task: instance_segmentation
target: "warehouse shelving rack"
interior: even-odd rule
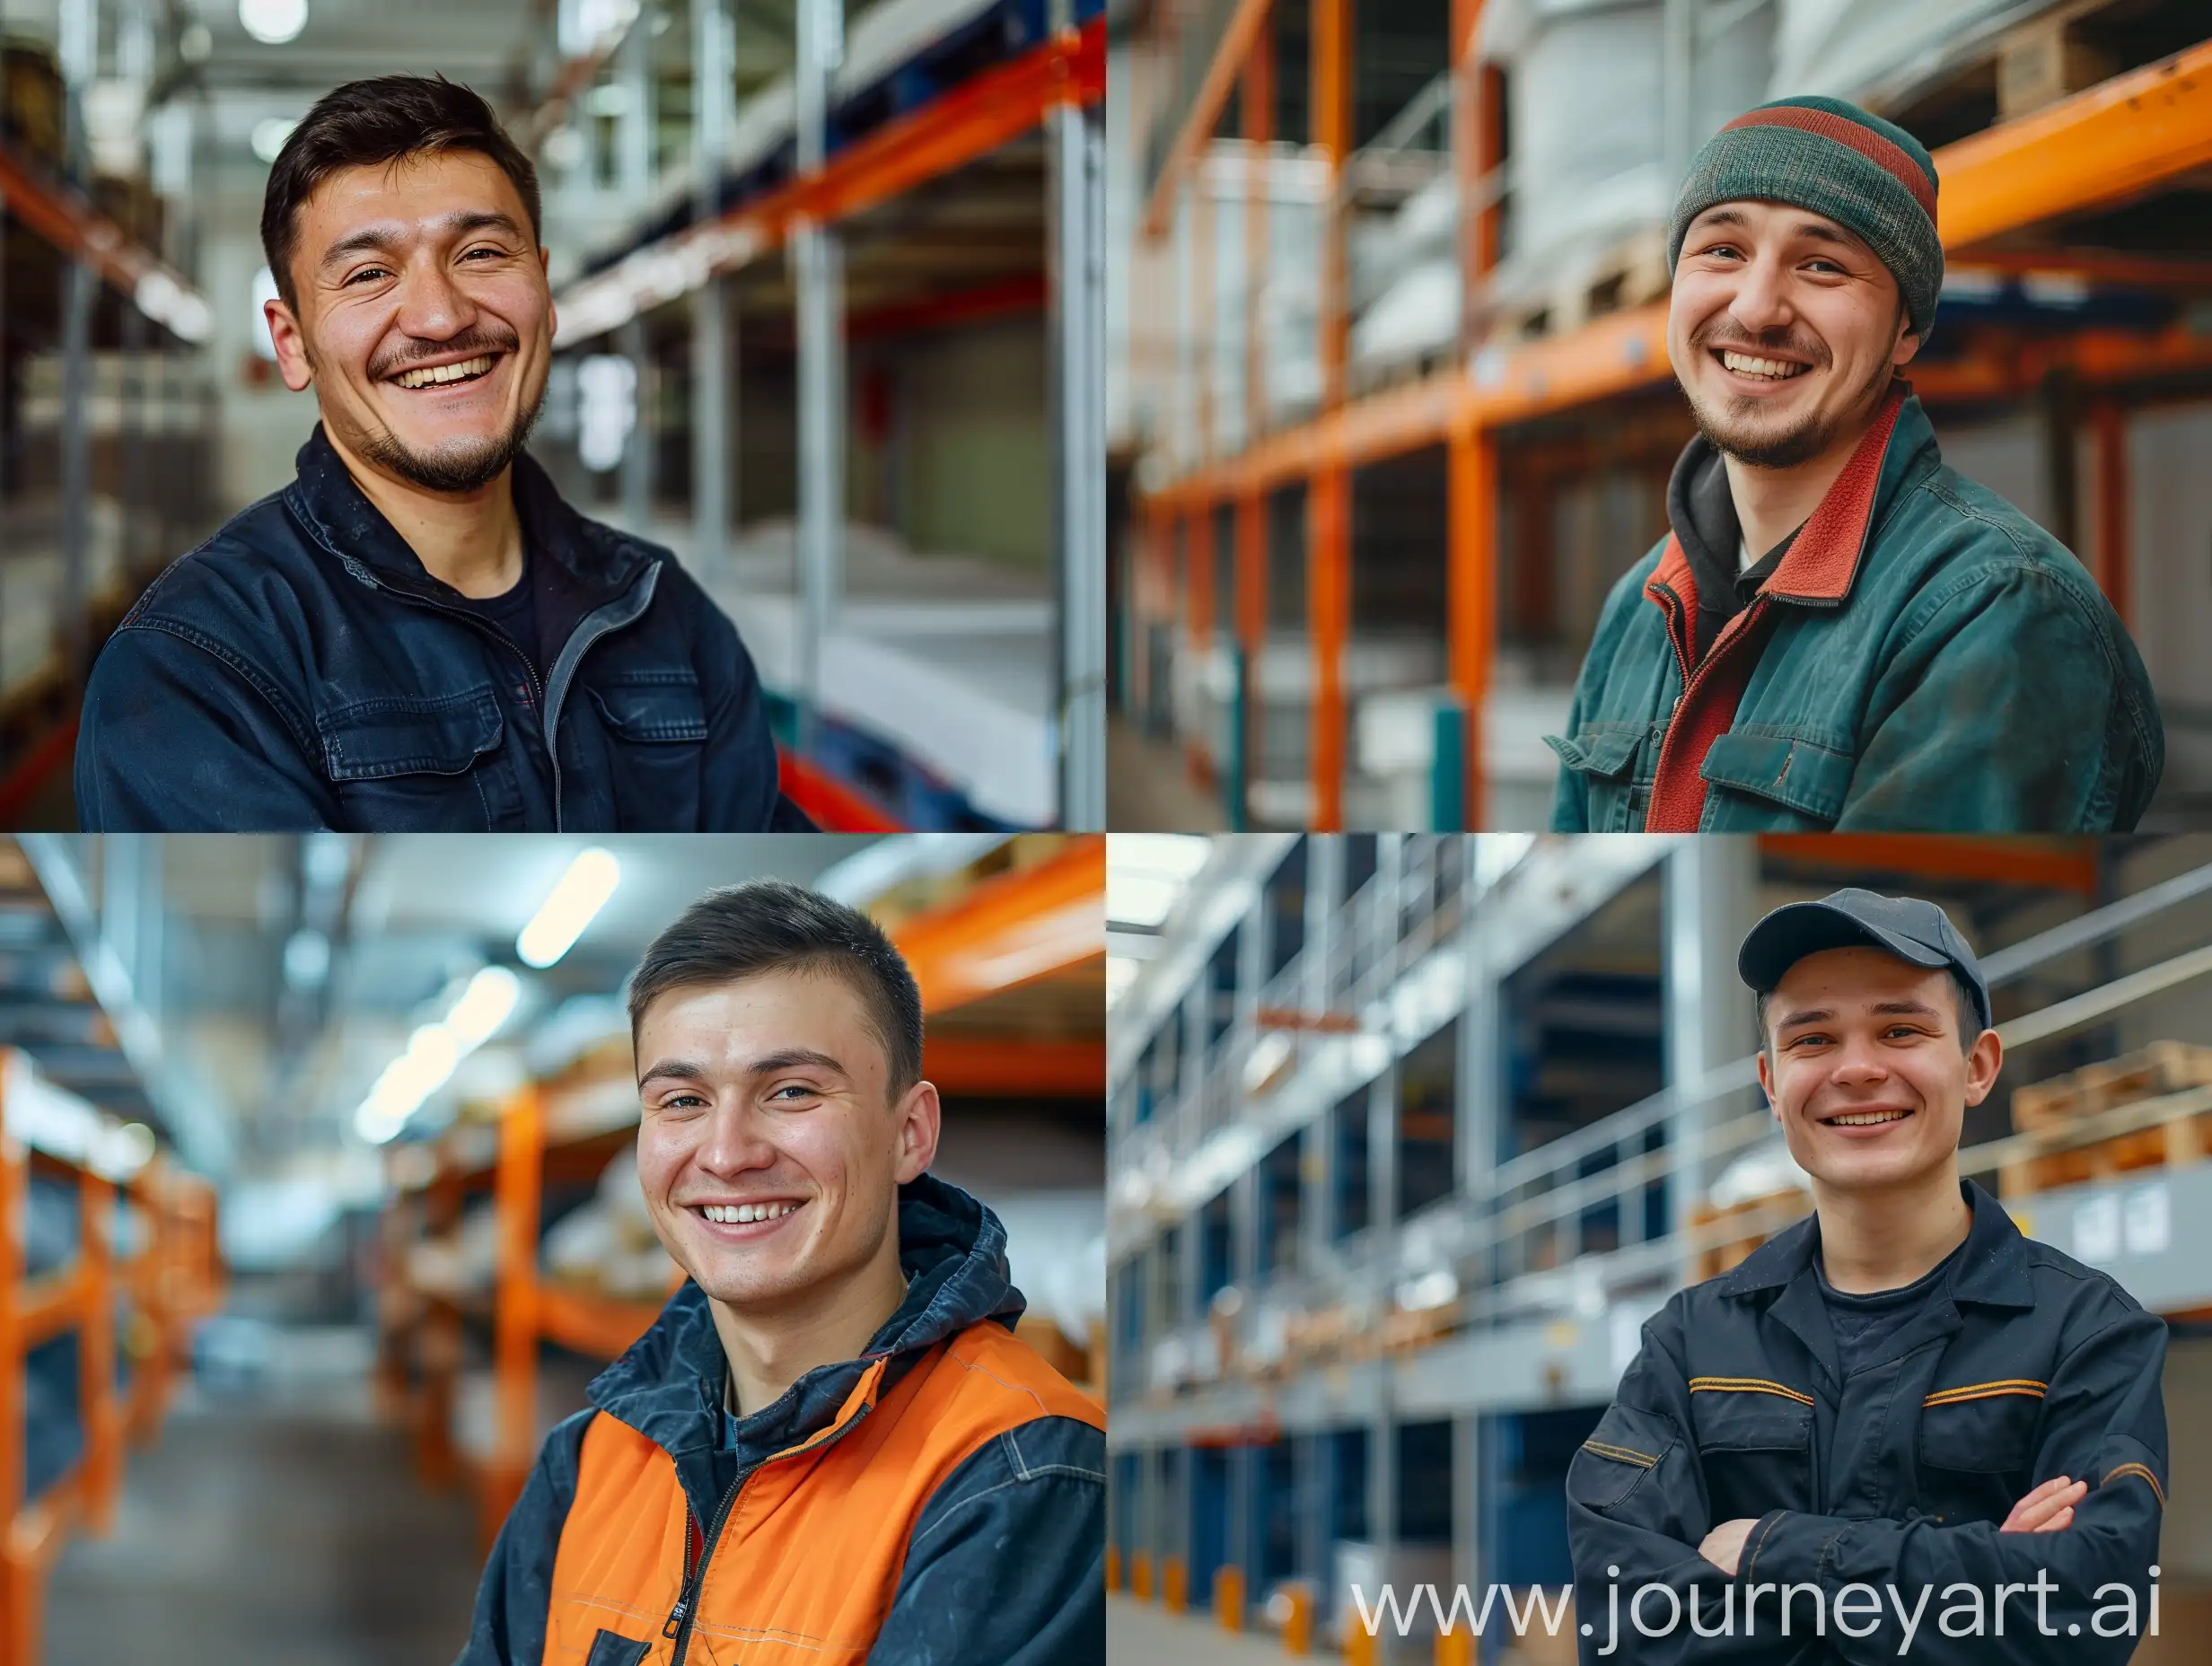
[[[440,1136],[433,1171],[420,1186],[402,1189],[387,1218],[384,1240],[385,1312],[405,1316],[380,1342],[379,1380],[386,1409],[412,1422],[418,1476],[428,1485],[468,1484],[477,1494],[487,1543],[513,1504],[536,1457],[539,1343],[549,1340],[588,1359],[615,1359],[653,1322],[663,1304],[599,1297],[563,1287],[539,1276],[540,1208],[548,1186],[587,1184],[636,1136],[636,1124],[568,1138],[549,1134],[544,1085],[531,1083],[505,1100],[488,1151],[479,1124]],[[1056,989],[1102,1022],[1104,842],[1102,835],[1032,836],[1023,864],[979,880],[957,895],[887,926],[915,975],[933,1030],[925,1051],[924,1074],[948,1095],[1102,1096],[1107,1053],[1102,1035],[1029,1033],[1018,1004]],[[456,1227],[468,1198],[489,1195],[495,1211],[497,1250],[493,1292],[478,1303],[390,1286],[405,1279],[405,1243],[416,1234],[442,1235]],[[488,1323],[493,1351],[494,1442],[479,1464],[455,1450],[451,1425],[466,1326]],[[1102,1381],[1096,1346],[1073,1374]]]
[[[1516,426],[1646,393],[1669,381],[1664,301],[1611,313],[1545,340],[1481,344],[1442,371],[1355,398],[1347,390],[1347,217],[1339,206],[1323,216],[1320,317],[1321,409],[1309,419],[1267,433],[1255,376],[1247,376],[1246,446],[1223,455],[1200,404],[1200,460],[1141,491],[1133,512],[1139,535],[1129,592],[1138,627],[1174,626],[1180,596],[1185,653],[1210,645],[1216,630],[1215,517],[1233,516],[1236,615],[1229,630],[1245,663],[1255,664],[1267,630],[1268,493],[1304,485],[1306,620],[1312,660],[1311,828],[1342,828],[1347,720],[1344,663],[1350,627],[1351,471],[1434,447],[1444,448],[1447,679],[1457,712],[1444,714],[1431,793],[1436,827],[1485,826],[1484,720],[1498,646],[1500,440]],[[1992,248],[2010,234],[2172,185],[2212,160],[2212,40],[1937,149],[1941,236],[1956,266],[2132,277],[2155,283],[2202,282],[2188,264]],[[1935,404],[2018,399],[2062,369],[2085,399],[2096,460],[2090,566],[2124,618],[2129,617],[2125,410],[2133,388],[2153,378],[2212,371],[2203,338],[2179,329],[2152,339],[2103,331],[1983,346],[1963,358],[1913,367],[1914,388]],[[1275,66],[1267,23],[1276,0],[1238,0],[1174,137],[1150,197],[1142,232],[1154,242],[1168,233],[1235,90],[1244,143],[1269,142]],[[1453,0],[1450,28],[1452,162],[1461,202],[1484,204],[1458,228],[1462,294],[1476,299],[1498,254],[1498,216],[1488,183],[1499,158],[1498,75],[1477,54],[1484,0]],[[1340,204],[1352,154],[1349,56],[1356,0],[1309,0],[1312,145],[1327,170],[1327,201]],[[1266,275],[1265,202],[1257,169],[1248,175],[1246,279],[1256,296]],[[1258,693],[1247,691],[1231,758],[1212,762],[1236,796],[1258,732]],[[1185,303],[1207,339],[1215,298],[1210,287]],[[1229,802],[1230,826],[1244,826],[1249,806]]]
[[[2016,887],[2080,909],[1982,957],[2008,1051],[2086,1036],[2177,992],[2200,995],[2212,955],[2193,926],[2212,903],[2212,866],[2180,846],[2118,896],[2095,841],[1646,838],[1602,842],[1381,835],[1360,872],[1347,875],[1343,839],[1308,843],[1301,946],[1271,974],[1269,884],[1293,849],[1287,835],[1224,839],[1118,1012],[1110,1062],[1109,1267],[1118,1322],[1109,1444],[1136,1499],[1117,1534],[1128,1578],[1161,1591],[1180,1555],[1156,1459],[1211,1447],[1242,1454],[1285,1438],[1585,1405],[1609,1399],[1644,1320],[1711,1252],[1778,1231],[1803,1209],[1785,1197],[1716,1220],[1703,1206],[1707,1185],[1773,1134],[1737,1033],[1749,1001],[1667,998],[1663,1045],[1679,1060],[1660,1092],[1498,1162],[1506,987],[1541,955],[1633,889],[1657,881],[1661,975],[1683,990],[1735,987],[1733,949],[1756,903],[1748,872],[1862,882],[1869,872],[1920,877],[1930,889]],[[2087,1183],[2023,1189],[2016,1165],[2060,1147],[2080,1150],[2212,1109],[2212,1091],[2199,1085],[2085,1116],[2064,1136],[1983,1137],[1961,1153],[1961,1169],[2002,1196],[2025,1232],[2109,1267],[2146,1307],[2180,1321],[2212,1311],[2206,1170],[2187,1153]],[[1457,1024],[1452,1189],[1420,1208],[1393,1209],[1402,1083],[1416,1054]],[[1366,1225],[1340,1237],[1330,1226],[1345,1156],[1332,1116],[1365,1106]],[[1287,1254],[1261,1249],[1270,1178],[1281,1176],[1298,1197]],[[1208,1311],[1205,1262],[1227,1254],[1234,1311]],[[1241,929],[1228,988],[1211,976]],[[1390,1498],[1370,1492],[1369,1520],[1391,1521]],[[1592,1217],[1611,1223],[1608,1241],[1584,1243]],[[1165,1048],[1169,1030],[1203,1043]]]
[[[136,240],[38,159],[0,140],[0,236],[11,219],[32,233],[73,271],[113,291],[122,304],[171,340],[189,345],[206,338],[212,324],[208,303],[189,281],[154,250]],[[26,806],[71,756],[76,731],[79,686],[99,639],[79,635],[99,624],[91,618],[56,619],[64,657],[0,700],[0,826],[14,825]],[[88,368],[92,346],[88,303],[65,309],[60,421],[62,480],[89,490],[91,380]],[[78,545],[63,550],[64,562],[86,560],[84,524],[66,517],[66,537]],[[77,586],[74,592],[88,610],[101,602]],[[80,651],[82,663],[66,663],[66,654]],[[0,355],[8,349],[0,332]]]
[[[961,22],[963,38],[988,25],[1041,40],[1012,57],[962,74],[952,60],[884,66],[879,83],[839,106],[826,79],[811,95],[819,108],[810,125],[806,30],[812,0],[802,0],[794,160],[786,168],[786,151],[698,187],[689,206],[663,215],[561,290],[559,348],[572,348],[684,297],[720,296],[722,282],[786,251],[794,258],[799,399],[800,549],[803,583],[783,768],[786,792],[829,829],[880,831],[945,809],[944,769],[915,761],[902,723],[956,736],[988,731],[995,712],[932,680],[925,715],[879,703],[866,714],[841,715],[821,667],[842,568],[832,520],[844,514],[844,493],[824,484],[842,472],[844,342],[861,334],[901,335],[1008,313],[1043,311],[1051,346],[1050,425],[1057,441],[1053,548],[1058,569],[1055,690],[1036,744],[1057,759],[1058,813],[1040,820],[1071,829],[1103,829],[1104,564],[1102,298],[1097,202],[1101,171],[1098,110],[1106,93],[1103,0],[1001,0]],[[816,249],[873,213],[921,202],[926,190],[1042,129],[1049,207],[1043,278],[996,278],[954,293],[926,291],[866,313],[844,311],[841,282],[826,285]],[[698,490],[706,471],[694,462],[695,541],[710,562],[724,547],[722,488]],[[724,392],[715,393],[713,415],[694,404],[694,447],[701,460],[721,441]],[[735,373],[724,328],[693,317],[694,346]],[[812,744],[836,734],[835,752]]]
[[[72,1531],[109,1531],[123,1479],[126,1444],[147,1442],[159,1431],[192,1321],[220,1305],[212,1191],[157,1158],[121,1184],[0,1132],[0,1521],[6,1529],[0,1552],[0,1666],[35,1666],[41,1660],[43,1579]],[[31,1350],[72,1330],[77,1335],[83,1451],[68,1470],[36,1498],[24,1498],[24,1368]],[[31,1279],[23,1276],[22,1222],[33,1171],[75,1182],[79,1197],[79,1253],[73,1266]],[[117,1298],[121,1297],[140,1336],[126,1392],[117,1390]],[[113,1237],[118,1206],[132,1209],[144,1223],[145,1244],[136,1256],[118,1258]]]

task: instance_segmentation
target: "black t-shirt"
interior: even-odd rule
[[[507,592],[490,597],[461,597],[462,603],[473,613],[497,627],[517,646],[522,650],[542,680],[544,662],[540,650],[537,599],[532,569],[545,564],[531,562],[526,551],[518,580]]]
[[[462,606],[501,629],[525,653],[540,682],[590,608],[588,599],[557,561],[535,558],[525,543],[522,574],[509,592],[486,598],[459,598]]]
[[[1965,1248],[1963,1241],[1925,1276],[1907,1285],[1890,1290],[1862,1294],[1839,1292],[1828,1284],[1821,1258],[1816,1250],[1813,1262],[1819,1286],[1834,1336],[1839,1364],[1845,1376],[1881,1359],[1883,1346],[1914,1321],[1939,1293]]]
[[[1694,635],[1696,661],[1700,662],[1726,622],[1748,606],[1790,548],[1797,533],[1794,531],[1746,570],[1738,571],[1742,536],[1722,455],[1700,435],[1686,448],[1670,479],[1668,493],[1669,519],[1694,575],[1698,601]]]

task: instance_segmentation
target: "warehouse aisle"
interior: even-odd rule
[[[303,1381],[280,1396],[226,1402],[185,1388],[158,1443],[131,1454],[113,1535],[105,1540],[75,1538],[55,1568],[47,1593],[48,1666],[102,1666],[123,1660],[159,1660],[166,1666],[235,1666],[245,1661],[283,1661],[286,1666],[441,1666],[461,1652],[480,1564],[472,1511],[463,1493],[434,1494],[416,1482],[404,1432],[372,1417],[364,1374]]]
[[[1239,1662],[1282,1662],[1286,1658],[1278,1640],[1268,1635],[1227,1633],[1206,1615],[1172,1615],[1158,1604],[1118,1593],[1109,1597],[1108,1630],[1108,1666],[1235,1666]]]

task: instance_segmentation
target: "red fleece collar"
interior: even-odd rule
[[[1821,502],[1760,591],[1776,600],[1808,605],[1834,606],[1847,599],[1864,554],[1886,452],[1909,388],[1901,379],[1894,382],[1879,412]],[[1670,536],[1659,564],[1647,583],[1646,594],[1663,604],[1663,598],[1653,592],[1662,587],[1673,592],[1693,618],[1698,606],[1695,575],[1677,538]]]

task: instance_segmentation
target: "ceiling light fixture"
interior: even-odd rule
[[[299,37],[309,16],[307,0],[239,0],[238,13],[241,25],[252,39],[264,44],[283,45]]]
[[[619,884],[620,870],[617,858],[604,847],[592,846],[578,855],[516,940],[516,952],[524,964],[541,969],[557,962],[572,947]]]

